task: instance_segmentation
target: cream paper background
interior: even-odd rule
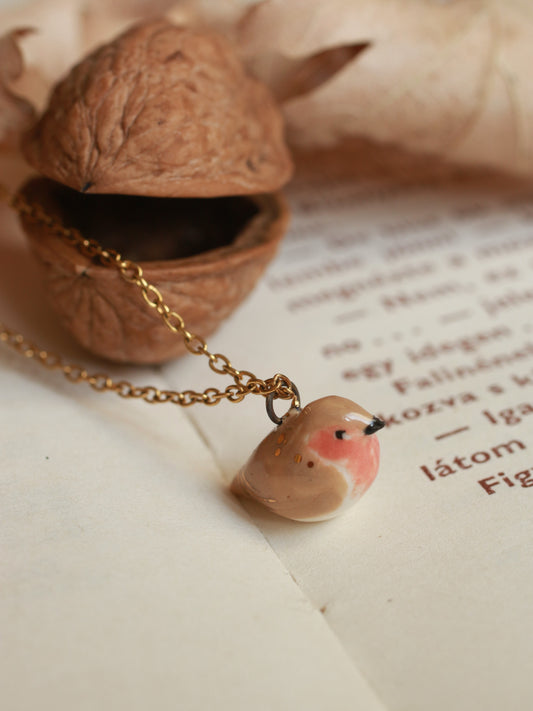
[[[267,377],[279,369],[295,379],[305,401],[337,391],[382,414],[435,410],[381,432],[382,464],[379,479],[359,505],[342,519],[315,525],[292,524],[232,500],[223,486],[269,428],[261,401],[187,412],[128,403],[76,387],[5,350],[0,350],[0,427],[1,533],[0,636],[2,707],[10,710],[43,709],[346,709],[412,711],[528,709],[533,703],[530,685],[532,651],[531,488],[501,484],[488,497],[477,480],[503,472],[509,476],[532,467],[530,419],[511,426],[490,424],[480,413],[531,403],[533,388],[513,384],[512,375],[533,376],[528,358],[478,375],[400,394],[391,381],[517,350],[531,338],[531,300],[510,298],[527,292],[531,283],[531,187],[480,174],[470,175],[380,153],[377,162],[357,145],[340,173],[325,154],[314,158],[314,176],[302,175],[290,191],[294,222],[280,255],[253,296],[209,343],[240,365]],[[1,210],[0,311],[2,318],[45,346],[102,370],[68,340],[44,302],[38,275],[13,216]],[[58,74],[75,59],[81,29],[77,3],[53,2],[43,10],[51,28],[67,27],[50,52],[38,36],[29,41],[33,88],[42,102],[48,85],[42,76]],[[178,387],[206,387],[209,372],[194,358],[157,369],[110,369],[121,376]],[[500,149],[509,143],[479,141],[469,160],[499,155],[498,164],[516,170],[515,157],[527,159],[523,112],[509,111],[509,102],[494,125],[502,141],[501,125],[519,128],[511,151]],[[482,451],[517,438],[525,448],[431,482],[420,468]],[[456,343],[475,332],[508,327],[510,336],[483,344],[475,353],[456,349],[416,364],[408,361],[407,348],[420,350],[428,343]],[[369,275],[413,268],[427,261],[433,268],[426,276],[362,288]],[[432,290],[448,284],[446,295],[387,310],[382,299]],[[288,303],[342,285],[347,289],[314,306],[288,310]],[[288,288],[275,281],[308,269],[313,277]],[[490,316],[489,302],[507,297],[510,305]],[[14,169],[2,167],[3,178],[18,183]],[[443,439],[434,439],[459,427],[470,429]],[[428,127],[432,121],[416,111],[412,115]],[[461,404],[465,391],[477,399]],[[321,95],[330,105],[329,85]],[[482,257],[484,246],[499,247]]]
[[[380,432],[382,451],[381,475],[362,501],[341,519],[312,525],[285,522],[251,504],[245,507],[314,607],[319,608],[348,654],[391,711],[526,709],[533,703],[530,681],[532,651],[532,488],[499,484],[489,496],[477,481],[504,473],[510,476],[533,466],[532,417],[512,426],[492,425],[483,414],[527,403],[533,412],[533,383],[519,388],[511,376],[533,374],[533,351],[510,364],[471,376],[400,394],[392,385],[393,379],[420,377],[432,369],[461,367],[477,359],[513,353],[532,341],[533,257],[531,187],[488,175],[467,173],[401,158],[389,164],[382,178],[380,162],[360,146],[346,155],[348,168],[336,168],[325,154],[314,157],[312,164],[321,166],[320,175],[302,176],[288,192],[294,211],[291,231],[278,258],[251,299],[210,342],[215,351],[233,346],[234,361],[263,375],[280,370],[295,379],[305,402],[330,393],[351,397],[372,411],[387,416],[409,410],[409,418]],[[228,481],[270,426],[257,403],[246,401],[236,418],[222,409],[191,413]],[[508,335],[486,340],[473,353],[449,349],[434,359],[413,364],[406,355],[407,348],[418,351],[428,343],[455,344],[478,333],[491,333],[507,327]],[[287,306],[324,290],[354,287],[382,272],[390,281],[306,307]],[[382,298],[438,290],[442,284],[454,284],[457,290],[405,308],[384,309]],[[438,459],[450,463],[458,455],[471,467],[431,482],[419,467],[433,469]],[[392,374],[346,380],[341,373],[391,359]],[[193,362],[167,365],[164,372],[182,382],[204,382]],[[530,298],[489,315],[485,306],[499,298],[528,293]],[[393,283],[391,273],[431,264],[430,274]],[[498,449],[499,457],[490,449],[518,438],[525,448]],[[336,356],[324,357],[324,346],[340,351]],[[463,426],[470,430],[436,439]],[[292,286],[283,286],[286,276],[297,280]],[[460,404],[465,392],[477,398]],[[489,388],[496,385],[504,391],[495,395]],[[359,341],[358,351],[345,347]]]
[[[278,257],[252,297],[209,343],[214,350],[226,351],[237,365],[267,376],[280,369],[295,379],[305,401],[330,393],[346,395],[388,418],[408,410],[409,417],[381,432],[382,471],[366,497],[343,518],[314,525],[290,523],[234,501],[223,487],[270,426],[261,402],[251,397],[240,405],[187,411],[143,406],[77,387],[6,350],[0,351],[2,390],[1,427],[2,528],[1,643],[4,708],[80,708],[293,709],[486,710],[528,708],[531,704],[531,488],[501,484],[490,497],[477,482],[502,471],[510,476],[531,466],[531,422],[492,425],[482,414],[532,402],[531,386],[513,384],[512,375],[533,375],[530,355],[486,373],[399,394],[391,381],[520,350],[531,338],[531,303],[509,297],[531,291],[531,188],[495,177],[467,174],[400,156],[375,154],[359,144],[340,167],[324,153],[309,162],[322,168],[320,175],[302,172],[288,194],[294,213],[291,230]],[[1,316],[37,341],[97,370],[107,367],[90,359],[69,341],[46,306],[38,275],[13,216],[2,211]],[[111,369],[112,374],[178,387],[205,387],[217,379],[196,359],[184,359],[160,369]],[[518,438],[524,447],[431,482],[419,467],[481,452]],[[455,347],[468,336],[505,327],[507,336],[483,342],[474,353]],[[406,354],[430,343],[457,345],[432,359],[412,364]],[[434,295],[407,307],[384,308],[384,299],[412,298],[413,292]],[[504,296],[509,304],[491,316],[486,307]],[[310,307],[315,294],[330,289],[337,295]],[[398,273],[420,273],[420,265],[430,264],[431,272],[398,281]],[[442,439],[435,438],[461,427],[470,429]],[[439,291],[442,284],[455,284],[454,291]],[[467,391],[477,399],[462,402]],[[384,274],[383,284],[369,278]]]
[[[150,408],[76,387],[2,347],[0,354],[0,558],[0,669],[1,707],[6,711],[48,710],[241,709],[361,709],[379,711],[383,708],[319,611],[303,593],[252,521],[224,488],[214,459],[185,413],[176,408]],[[97,370],[104,367],[78,351],[60,330],[45,304],[33,264],[14,219],[3,210],[0,264],[0,313],[11,325]],[[139,381],[165,383],[165,376],[151,369],[119,371]]]

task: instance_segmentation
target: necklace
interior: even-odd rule
[[[117,271],[121,279],[139,292],[148,308],[156,311],[165,327],[183,339],[187,351],[194,355],[206,357],[212,372],[232,377],[233,382],[223,390],[211,387],[202,392],[165,390],[152,386],[137,386],[126,380],[115,381],[104,373],[91,374],[83,366],[65,362],[61,356],[31,343],[20,333],[0,322],[0,340],[26,358],[33,359],[47,369],[60,371],[71,383],[86,383],[96,391],[111,391],[123,398],[139,398],[151,404],[170,403],[186,407],[199,403],[213,406],[225,399],[236,404],[252,394],[265,397],[267,414],[277,426],[259,445],[234,479],[231,488],[234,493],[258,501],[277,514],[294,520],[317,521],[333,517],[359,499],[376,477],[379,461],[379,443],[373,434],[385,425],[381,420],[346,398],[331,396],[314,401],[302,409],[298,389],[288,376],[279,373],[263,380],[247,370],[236,369],[225,355],[211,352],[203,338],[189,331],[182,317],[167,305],[157,287],[147,281],[139,264],[124,258],[117,250],[103,248],[96,240],[84,238],[77,229],[66,227],[45,212],[39,205],[31,204],[19,194],[12,195],[0,184],[0,197],[21,216],[44,225],[59,238],[102,266]],[[281,418],[273,411],[276,399],[290,401],[289,411]]]

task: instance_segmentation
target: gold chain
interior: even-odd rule
[[[77,229],[64,227],[61,223],[46,213],[41,206],[28,203],[20,194],[11,196],[5,187],[0,184],[0,198],[7,202],[18,214],[46,226],[52,233],[77,249],[81,254],[98,262],[104,266],[116,270],[124,281],[138,288],[147,306],[157,311],[167,328],[182,338],[188,351],[193,354],[207,356],[211,370],[218,374],[231,376],[234,382],[223,391],[211,387],[202,392],[162,390],[154,386],[136,386],[125,380],[116,382],[107,375],[101,373],[91,374],[82,366],[66,363],[58,354],[47,351],[30,342],[21,334],[0,323],[0,341],[10,346],[27,358],[35,359],[46,368],[61,371],[70,382],[76,383],[85,382],[98,391],[112,391],[124,398],[139,398],[149,403],[171,403],[187,407],[198,402],[213,406],[224,399],[238,403],[250,394],[255,394],[288,400],[292,400],[293,406],[300,407],[296,389],[288,377],[279,373],[265,380],[256,377],[252,372],[235,368],[227,357],[220,353],[211,353],[203,339],[187,330],[183,318],[166,304],[159,290],[144,278],[141,266],[121,256],[116,250],[103,248],[96,240],[84,238]]]

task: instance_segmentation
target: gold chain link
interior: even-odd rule
[[[46,213],[41,206],[28,203],[20,194],[13,195],[0,183],[0,198],[8,203],[19,215],[45,225],[52,233],[77,249],[81,254],[109,268],[116,270],[124,281],[138,288],[148,307],[157,311],[167,328],[182,338],[188,351],[195,355],[205,355],[208,359],[210,369],[216,373],[232,377],[234,382],[223,391],[211,387],[202,392],[162,390],[154,386],[136,386],[125,380],[116,382],[104,373],[90,374],[82,366],[66,363],[58,354],[47,351],[26,340],[24,336],[0,322],[0,341],[11,347],[25,357],[35,359],[48,369],[61,371],[70,382],[76,383],[85,382],[98,391],[111,391],[124,398],[139,398],[149,403],[171,403],[186,407],[196,403],[201,403],[212,406],[224,399],[234,402],[241,402],[249,393],[289,400],[294,406],[299,407],[298,395],[290,379],[279,373],[265,380],[256,377],[252,372],[235,368],[227,357],[220,353],[211,353],[203,339],[187,330],[183,318],[166,304],[159,290],[144,278],[142,266],[122,257],[116,250],[103,248],[97,241],[83,237],[77,229],[64,227],[60,222]]]

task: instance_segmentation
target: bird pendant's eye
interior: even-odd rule
[[[336,430],[335,433],[335,438],[341,440],[345,439],[346,437],[346,431],[344,430]]]

